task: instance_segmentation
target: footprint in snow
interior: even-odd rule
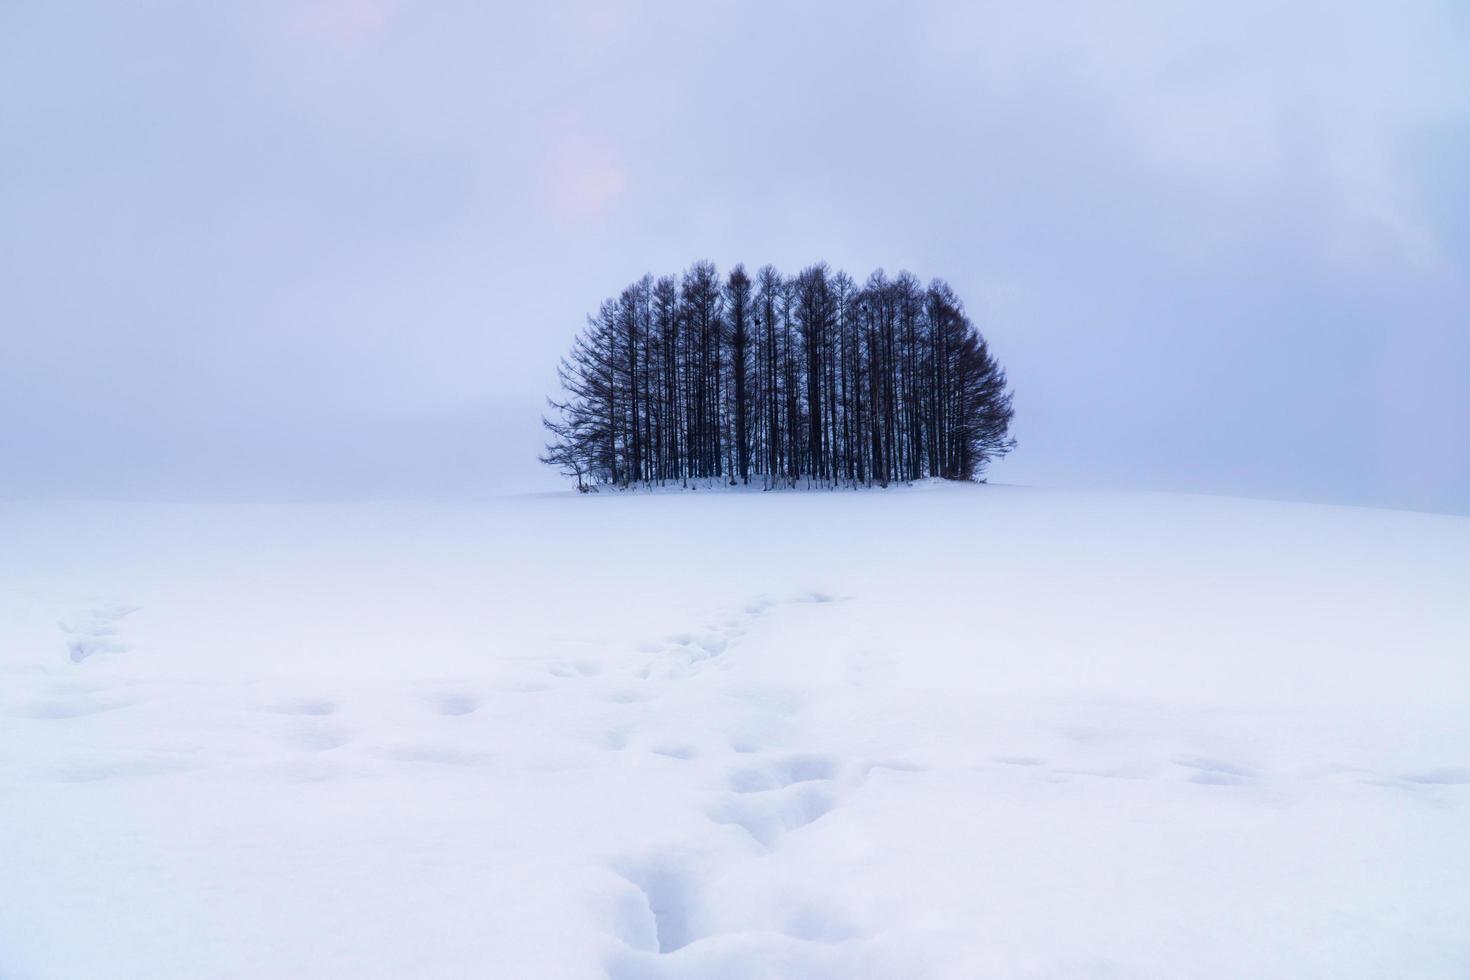
[[[798,753],[736,768],[730,772],[728,781],[731,791],[738,793],[752,793],[784,788],[796,783],[833,779],[837,776],[839,767],[834,757],[815,753]]]
[[[663,743],[652,747],[650,751],[658,755],[685,761],[694,759],[698,754],[697,749],[691,745],[679,743]]]
[[[10,715],[17,717],[52,720],[78,718],[128,707],[139,702],[130,700],[106,699],[84,696],[65,699],[53,699],[26,703],[10,710]]]
[[[728,776],[730,795],[706,808],[706,815],[716,823],[737,825],[767,849],[776,849],[785,835],[811,824],[834,809],[838,803],[835,784],[841,768],[834,757],[817,753],[797,753],[765,760],[733,769]]]
[[[1207,785],[1245,785],[1259,778],[1258,772],[1250,768],[1204,757],[1184,756],[1174,760],[1177,765],[1193,770],[1193,774],[1189,777],[1191,782]]]
[[[832,786],[825,782],[801,782],[779,789],[754,793],[737,793],[706,808],[706,815],[716,823],[738,826],[768,850],[775,850],[787,834],[810,825],[836,808],[838,801]]]
[[[330,699],[314,697],[301,697],[278,702],[273,705],[269,710],[282,714],[297,716],[330,716],[338,710],[338,704]]]
[[[611,728],[602,734],[600,741],[603,746],[614,751],[620,751],[626,748],[630,741],[630,729],[625,726]]]
[[[71,637],[66,643],[69,659],[74,663],[81,663],[95,656],[128,651],[129,646],[117,638],[119,621],[137,611],[141,607],[119,603],[106,603],[83,611],[71,619],[58,624],[61,630]]]
[[[636,889],[641,902],[636,902],[622,915],[618,931],[622,940],[632,948],[663,954],[675,952],[700,937],[698,915],[702,886],[701,876],[691,860],[679,854],[661,854],[655,856],[626,859],[614,862],[613,870]]]
[[[479,708],[480,703],[477,697],[463,693],[444,693],[432,699],[433,708],[442,716],[450,717],[467,715],[473,713]]]
[[[326,725],[300,729],[290,734],[287,739],[288,743],[301,750],[311,752],[322,752],[341,747],[351,741],[351,734],[345,729],[337,726]]]
[[[1403,777],[1406,781],[1421,785],[1470,785],[1470,767],[1447,767],[1408,774]]]

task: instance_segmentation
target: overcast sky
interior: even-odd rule
[[[129,3],[11,0],[0,5],[0,496],[221,498],[471,496],[559,485],[534,459],[556,359],[598,302],[644,272],[674,272],[701,258],[794,270],[821,258],[861,278],[877,267],[951,281],[1015,383],[1019,451],[991,472],[997,482],[1190,490],[1470,512],[1470,8],[1462,2],[1326,3],[1028,3],[490,3],[372,0]]]

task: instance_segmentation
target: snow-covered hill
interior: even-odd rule
[[[994,486],[827,493],[564,494],[463,505],[218,506],[6,503],[0,511],[0,977],[384,977],[1463,977],[1470,973],[1470,518],[1179,496],[1049,491]]]

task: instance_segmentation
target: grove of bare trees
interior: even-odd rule
[[[967,481],[983,477],[988,461],[1010,451],[1016,442],[1008,435],[1013,411],[1005,375],[949,285],[937,278],[926,287],[906,271],[891,279],[876,271],[862,284],[820,262],[789,278],[767,265],[751,276],[738,265],[722,280],[710,262],[697,262],[678,277],[644,277],[601,305],[558,368],[563,397],[549,400],[554,414],[543,421],[553,436],[541,461],[556,466],[585,490],[602,485],[753,484],[767,488],[878,485],[937,477]]]

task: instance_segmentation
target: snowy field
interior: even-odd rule
[[[476,503],[286,506],[0,503],[0,978],[568,977],[860,977],[1463,978],[1470,974],[1470,518],[1169,495],[1049,491],[995,486],[864,492],[550,495]]]

